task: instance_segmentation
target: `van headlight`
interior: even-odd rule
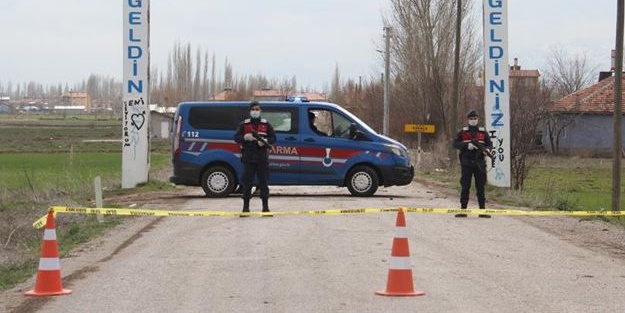
[[[389,150],[394,154],[401,157],[406,157],[407,155],[406,151],[400,147],[395,145],[388,145]]]

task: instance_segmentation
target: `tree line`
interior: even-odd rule
[[[450,165],[450,141],[464,122],[464,114],[470,107],[482,110],[484,95],[481,85],[482,57],[481,11],[475,0],[465,0],[462,4],[462,20],[459,75],[460,105],[456,108],[452,102],[453,86],[456,2],[443,0],[390,0],[390,10],[384,17],[384,25],[391,27],[391,76],[386,78],[376,74],[366,77],[342,77],[337,65],[327,88],[328,100],[339,104],[351,111],[375,129],[381,131],[383,114],[384,80],[388,78],[391,86],[390,136],[415,147],[416,135],[404,132],[404,124],[434,124],[437,130],[437,134],[425,136],[424,144],[442,159],[441,166]],[[558,152],[558,139],[570,121],[560,116],[549,113],[548,108],[551,102],[588,86],[594,81],[596,69],[585,54],[568,54],[564,49],[555,47],[546,55],[547,64],[537,85],[512,85],[510,99],[512,143],[512,164],[516,187],[521,189],[529,168],[526,156],[536,146],[538,127],[544,124],[554,153]],[[251,100],[253,90],[274,89],[286,91],[314,91],[298,87],[296,76],[281,78],[269,78],[261,74],[251,75],[236,75],[227,57],[219,66],[215,54],[187,44],[176,43],[169,54],[166,68],[151,67],[150,102],[165,106],[174,106],[181,101],[210,100],[225,89],[229,91],[228,100]],[[86,91],[91,97],[94,107],[121,108],[121,82],[115,78],[92,75],[87,79],[72,86],[66,84],[44,85],[32,82],[22,84],[0,83],[0,93],[15,99],[28,98],[53,98],[71,90]],[[384,70],[380,62],[380,74]]]

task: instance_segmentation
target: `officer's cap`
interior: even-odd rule
[[[250,101],[249,109],[251,109],[256,106],[259,106],[260,108],[260,103],[257,101],[252,101],[251,103]]]
[[[468,111],[466,116],[468,117],[466,118],[473,117],[479,117],[479,116],[478,112],[474,109],[472,109]]]

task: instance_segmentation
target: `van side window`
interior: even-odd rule
[[[349,139],[349,129],[351,122],[344,116],[336,112],[323,109],[312,109],[308,111],[309,113],[309,119],[314,123],[309,127],[316,133],[322,135],[340,138],[344,138]],[[312,120],[314,116],[314,121]]]
[[[245,109],[241,107],[225,107],[212,106],[208,107],[194,107],[189,110],[189,123],[193,128],[198,129],[227,130],[233,130],[237,128],[239,124],[243,119],[242,117],[245,116]]]
[[[275,108],[271,108],[267,107],[263,108],[261,105],[262,110],[261,117],[268,120],[268,121],[273,127],[275,132],[282,133],[298,133],[298,112],[297,108],[280,108],[282,107]]]
[[[336,112],[332,112],[333,136],[336,137],[348,139],[350,138],[349,129],[351,123],[347,118],[340,114]]]

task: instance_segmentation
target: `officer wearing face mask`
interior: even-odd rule
[[[261,108],[260,103],[256,101],[251,101],[249,108],[249,117],[240,123],[234,138],[236,142],[240,144],[242,155],[241,160],[244,166],[244,170],[241,182],[242,187],[243,207],[241,217],[249,216],[250,211],[249,206],[254,178],[256,176],[262,202],[262,212],[270,212],[268,204],[269,191],[267,182],[268,176],[268,151],[270,147],[276,140],[275,132],[271,124],[265,119],[261,119]]]
[[[461,209],[466,209],[468,204],[472,177],[474,178],[478,202],[480,209],[485,209],[486,162],[484,152],[484,148],[489,150],[492,149],[492,142],[484,127],[478,127],[479,116],[476,110],[470,110],[467,114],[467,118],[468,126],[465,126],[458,134],[453,144],[454,148],[459,149],[459,157],[461,165],[461,177],[460,181],[462,189],[460,197]],[[480,214],[479,217],[486,218],[490,218],[490,215]],[[467,214],[456,214],[456,217],[467,217]]]

